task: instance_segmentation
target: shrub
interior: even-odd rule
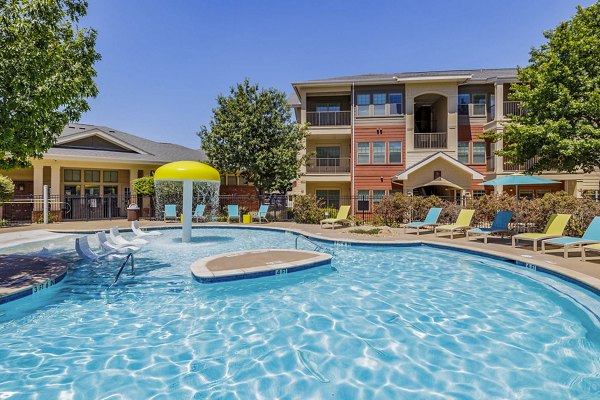
[[[5,176],[1,175],[0,176],[0,203],[12,199],[14,193],[14,189],[15,189],[13,181],[9,178]]]
[[[294,200],[293,215],[295,222],[300,223],[316,224],[324,217],[324,209],[322,209],[323,202],[312,195],[305,195],[303,196],[296,196]]]
[[[349,231],[351,233],[360,234],[375,235],[380,233],[382,229],[378,228],[373,228],[371,229],[353,229]]]
[[[133,180],[133,189],[136,194],[142,196],[154,196],[155,192],[154,179],[152,176],[147,176]]]

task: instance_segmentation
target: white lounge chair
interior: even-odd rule
[[[132,228],[132,232],[138,237],[153,236],[158,236],[162,235],[162,233],[158,231],[144,231],[140,229],[139,222],[137,221],[132,221],[131,228]]]
[[[81,237],[76,239],[75,249],[77,253],[81,258],[93,261],[99,260],[99,259],[116,254],[116,251],[112,251],[100,254],[95,252],[90,248],[87,236]]]
[[[121,246],[136,245],[141,245],[146,244],[149,242],[147,240],[140,238],[136,238],[132,240],[128,240],[121,236],[117,227],[114,227],[110,229],[109,235],[111,240],[116,244]]]
[[[100,244],[101,248],[108,252],[112,251],[113,252],[125,253],[132,252],[140,251],[140,247],[132,245],[122,245],[116,244],[109,242],[106,236],[105,232],[101,231],[97,233],[97,237]]]

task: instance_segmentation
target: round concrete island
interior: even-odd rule
[[[30,295],[36,295],[45,291],[63,280],[67,273],[68,267],[64,261],[52,258],[26,255],[0,255],[0,304],[6,303]]]
[[[210,283],[255,278],[272,275],[280,275],[303,270],[331,263],[331,254],[310,251],[286,249],[258,249],[249,251],[230,252],[200,259],[192,264],[191,271],[194,279],[202,283]]]

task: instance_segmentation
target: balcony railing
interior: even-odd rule
[[[347,126],[351,125],[351,111],[327,111],[325,112],[307,112],[306,115],[307,119],[307,123],[309,123],[313,126]]]
[[[315,157],[308,160],[306,169],[308,173],[333,174],[345,174],[350,172],[350,158],[317,158]]]
[[[504,101],[503,108],[503,113],[505,116],[512,115],[520,116],[524,114],[524,112],[522,108],[521,107],[521,102],[519,101]]]
[[[525,171],[527,170],[538,162],[538,157],[534,157],[529,160],[523,164],[516,164],[512,162],[510,158],[504,156],[503,161],[503,170],[506,171]]]
[[[414,133],[414,149],[440,149],[447,148],[447,132],[437,132],[435,133]]]

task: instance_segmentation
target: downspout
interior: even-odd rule
[[[354,117],[355,107],[354,103],[355,95],[354,91],[355,89],[354,82],[352,82],[351,101],[351,160],[350,164],[351,174],[351,191],[350,195],[351,207],[351,213],[354,214],[354,203],[353,199],[355,195],[355,184],[354,173],[355,157],[354,134],[354,122],[355,118]]]

